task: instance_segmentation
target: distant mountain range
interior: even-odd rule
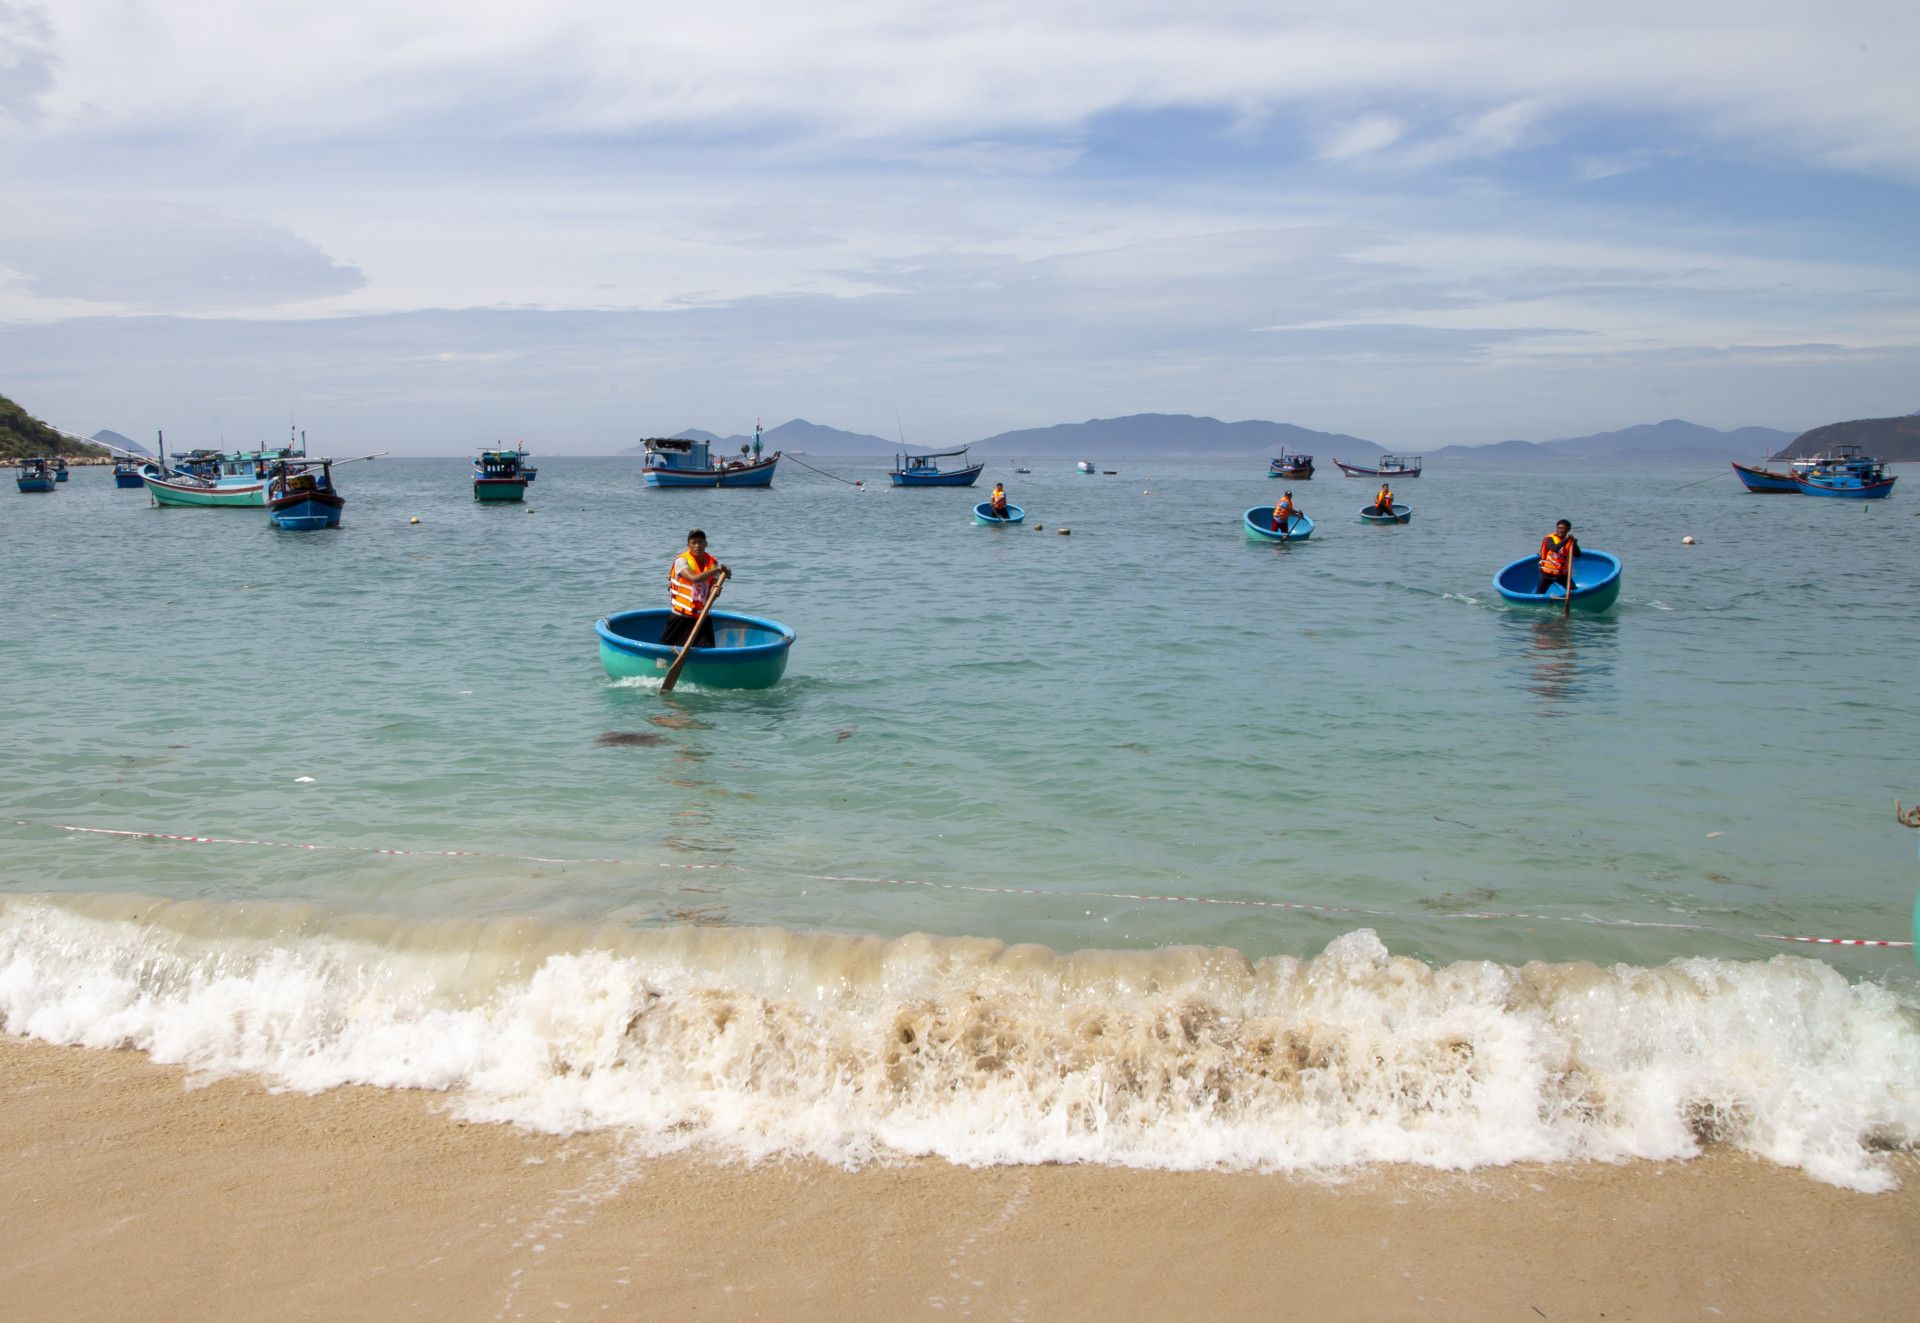
[[[1643,424],[1614,431],[1536,443],[1516,440],[1478,446],[1449,445],[1426,456],[1431,460],[1500,463],[1553,463],[1600,459],[1631,464],[1690,462],[1723,462],[1732,458],[1752,462],[1791,442],[1796,434],[1778,429],[1753,426],[1724,431],[1671,418],[1656,424]]]
[[[1818,455],[1838,445],[1858,445],[1867,456],[1894,462],[1920,462],[1920,414],[1899,417],[1857,420],[1824,425],[1801,434],[1780,452],[1775,458],[1798,458]]]
[[[973,443],[972,448],[984,454],[1042,458],[1150,455],[1161,456],[1277,456],[1283,447],[1325,457],[1331,452],[1342,452],[1354,461],[1376,457],[1379,446],[1351,435],[1315,431],[1290,424],[1253,420],[1228,423],[1208,416],[1141,414],[1001,433]]]
[[[1800,433],[1753,425],[1724,431],[1676,419],[1588,435],[1535,442],[1512,440],[1478,446],[1452,445],[1424,454],[1429,462],[1470,462],[1502,465],[1565,464],[1601,461],[1612,464],[1709,463],[1817,453],[1837,444],[1859,444],[1870,454],[1897,461],[1920,461],[1920,414],[1833,424]],[[1325,465],[1335,458],[1370,464],[1386,447],[1359,437],[1262,420],[1227,422],[1208,416],[1150,413],[1003,432],[970,443],[980,457],[1095,458],[1148,455],[1190,457],[1273,457],[1285,449],[1310,453]],[[885,456],[903,449],[896,440],[819,425],[797,418],[763,432],[765,448],[828,455]],[[708,441],[718,455],[752,444],[751,435],[724,436],[691,427],[674,436]],[[638,444],[620,453],[639,456],[645,448]],[[932,447],[906,446],[909,452],[923,453]],[[121,438],[113,444],[136,448]]]
[[[142,455],[151,456],[152,452],[140,444],[112,430],[104,429],[90,437],[93,441]]]

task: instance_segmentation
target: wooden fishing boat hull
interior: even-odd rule
[[[1887,477],[1876,481],[1847,477],[1796,476],[1794,480],[1798,489],[1806,495],[1856,499],[1881,499],[1889,496],[1897,477]]]
[[[18,490],[23,493],[32,492],[50,492],[55,490],[54,481],[51,477],[18,477],[16,481]]]
[[[729,469],[681,469],[664,466],[649,465],[643,470],[646,485],[651,487],[674,488],[770,487],[780,455],[776,454],[767,459]]]
[[[1379,514],[1373,506],[1364,507],[1360,512],[1360,518],[1367,523],[1381,525],[1406,524],[1410,522],[1411,514],[1410,507],[1396,502],[1391,508],[1392,514]]]
[[[1261,505],[1248,509],[1243,516],[1243,523],[1246,535],[1250,540],[1266,542],[1299,542],[1309,538],[1313,530],[1313,521],[1303,514],[1295,514],[1289,522],[1287,531],[1284,535],[1273,530],[1273,507]]]
[[[928,486],[972,486],[985,467],[985,462],[980,462],[971,466],[946,472],[925,473],[906,470],[894,470],[889,475],[894,485],[911,487]]]
[[[1402,468],[1392,467],[1370,467],[1348,464],[1337,459],[1333,461],[1346,477],[1379,478],[1419,478],[1423,466],[1417,463],[1411,467]]]
[[[1008,503],[1008,516],[1004,518],[995,517],[991,512],[990,502],[983,502],[976,505],[973,510],[975,522],[982,525],[996,525],[1000,526],[1023,523],[1024,508]]]
[[[1800,489],[1791,474],[1780,474],[1769,470],[1750,467],[1733,461],[1732,467],[1739,479],[1749,492],[1774,494],[1781,493],[1797,493]]]
[[[474,499],[478,501],[501,501],[516,502],[524,499],[526,483],[522,477],[509,478],[476,478],[473,483]]]
[[[690,649],[679,682],[716,689],[759,689],[771,687],[782,678],[796,633],[777,621],[714,609],[707,617],[714,627],[716,647]],[[595,623],[605,673],[614,679],[663,678],[680,650],[658,642],[672,612],[666,607],[611,614]]]
[[[1284,469],[1270,469],[1268,474],[1269,478],[1284,479],[1294,481],[1310,481],[1314,473],[1310,465],[1304,468]]]
[[[304,492],[268,502],[269,517],[277,527],[294,531],[311,531],[339,526],[344,505],[344,499],[331,492]]]
[[[1620,593],[1622,570],[1620,559],[1608,553],[1582,550],[1575,560],[1572,608],[1588,612],[1602,612],[1614,606]],[[1493,577],[1493,586],[1503,599],[1513,605],[1566,608],[1565,590],[1557,586],[1544,595],[1534,592],[1538,576],[1539,558],[1537,554],[1510,563]]]
[[[198,507],[235,507],[258,508],[266,505],[265,482],[228,486],[207,486],[171,481],[148,473],[142,480],[153,498],[159,505]]]

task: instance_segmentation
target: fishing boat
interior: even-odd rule
[[[68,466],[64,458],[55,456],[51,461],[53,476],[55,481],[62,483],[69,481],[69,471]]]
[[[1096,473],[1096,467],[1092,462],[1086,461],[1079,461],[1077,464],[1077,470],[1081,473],[1090,475]]]
[[[1030,468],[1023,465],[1015,465],[1014,472],[1021,474],[1029,474],[1033,471]]]
[[[1406,524],[1410,522],[1411,515],[1410,506],[1395,502],[1391,507],[1392,514],[1380,514],[1375,506],[1370,505],[1361,509],[1360,516],[1363,521],[1379,525]]]
[[[1281,456],[1270,460],[1268,477],[1304,481],[1312,479],[1314,464],[1314,456],[1289,451],[1283,447]]]
[[[895,486],[971,486],[984,468],[984,461],[968,465],[964,463],[968,447],[962,447],[955,450],[918,455],[896,454],[895,464],[889,475]],[[939,467],[938,460],[955,459],[962,461],[959,466],[945,469]]]
[[[18,492],[47,492],[55,490],[55,481],[51,460],[45,457],[20,458],[17,462],[19,470],[16,480]]]
[[[170,467],[162,462],[142,466],[143,481],[156,504],[174,506],[263,507],[266,503],[267,470],[274,462],[297,456],[290,447],[278,450],[228,453],[197,451]]]
[[[521,464],[526,452],[516,447],[509,450],[483,450],[473,462],[473,498],[478,501],[523,501],[527,479]]]
[[[1347,477],[1363,477],[1416,478],[1420,476],[1423,460],[1422,456],[1404,456],[1382,455],[1375,467],[1348,464],[1335,458],[1334,462]]]
[[[1888,496],[1897,478],[1887,475],[1884,461],[1863,457],[1858,446],[1843,446],[1820,457],[1805,468],[1798,464],[1794,465],[1793,478],[1796,486],[1803,494],[1854,499],[1878,499]]]
[[[1009,503],[1007,516],[1003,518],[993,515],[990,502],[981,502],[974,507],[973,512],[976,524],[987,525],[1001,525],[1018,524],[1024,521],[1024,508]]]
[[[754,689],[771,687],[781,679],[796,632],[776,621],[714,609],[707,615],[714,628],[715,647],[690,649],[680,678],[685,682],[709,688]],[[663,607],[616,613],[600,619],[596,624],[603,668],[614,679],[664,677],[681,648],[659,643],[672,610]]]
[[[142,472],[142,461],[130,455],[116,456],[114,463],[114,480],[117,488],[144,488],[145,482]]]
[[[1618,558],[1608,553],[1582,549],[1575,558],[1573,567],[1574,583],[1572,606],[1583,611],[1600,612],[1609,609],[1616,601],[1620,592],[1622,567]],[[1566,607],[1566,592],[1563,584],[1552,585],[1547,593],[1536,593],[1540,560],[1537,554],[1509,563],[1493,577],[1493,586],[1503,599],[1515,605]]]
[[[644,476],[646,485],[653,487],[766,487],[771,485],[782,452],[776,451],[769,457],[761,459],[761,430],[757,424],[752,448],[742,445],[740,459],[712,459],[709,441],[689,438],[654,438],[645,440]]]
[[[1752,467],[1732,461],[1732,467],[1738,478],[1748,491],[1759,493],[1798,493],[1799,488],[1791,473],[1779,473],[1769,469]]]
[[[266,504],[270,519],[277,527],[288,530],[307,531],[338,527],[344,502],[334,487],[331,474],[332,459],[298,457],[277,461],[269,470]]]
[[[1296,513],[1290,518],[1285,533],[1273,530],[1274,520],[1272,506],[1258,505],[1247,510],[1243,517],[1246,535],[1251,541],[1288,542],[1303,541],[1310,537],[1314,526],[1313,521],[1303,514]]]

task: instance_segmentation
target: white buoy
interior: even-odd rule
[[[1688,545],[1690,546],[1695,544],[1695,539],[1690,535],[1682,538],[1683,545]]]
[[[1056,530],[1059,535],[1070,535],[1071,530],[1067,528],[1061,528]]]
[[[416,525],[420,523],[419,517],[415,516],[410,519],[410,524]]]

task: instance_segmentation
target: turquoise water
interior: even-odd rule
[[[1240,511],[1280,492],[1255,464],[1118,462],[1112,478],[1045,461],[1029,476],[992,463],[1029,522],[999,530],[969,520],[981,490],[887,490],[883,465],[808,458],[870,485],[866,493],[785,464],[771,491],[648,491],[634,461],[538,457],[526,506],[474,504],[464,460],[386,460],[340,470],[346,522],[334,533],[278,533],[259,511],[159,509],[92,468],[52,495],[0,497],[7,585],[0,636],[0,808],[0,886],[11,892],[137,892],[174,898],[302,900],[337,909],[455,918],[502,916],[985,936],[1068,949],[1201,943],[1304,956],[1364,923],[1395,952],[1436,960],[1767,958],[1786,948],[1748,934],[1907,939],[1916,880],[1913,834],[1891,821],[1891,800],[1917,798],[1913,492],[1872,504],[1747,495],[1729,477],[1676,492],[1695,472],[1545,474],[1444,469],[1400,485],[1414,522],[1373,528],[1354,517],[1372,487],[1327,476],[1294,487],[1317,532],[1305,545],[1248,545]],[[657,690],[603,675],[591,624],[605,612],[664,603],[667,564],[693,523],[737,572],[722,605],[782,621],[799,632],[785,681],[764,693]],[[1617,609],[1574,621],[1502,607],[1488,580],[1560,517],[1627,566]],[[283,850],[77,835],[48,824],[323,845],[479,852],[474,858]],[[1911,952],[1797,947],[1854,978],[1909,977]],[[1088,892],[1295,903],[1354,913],[1119,899]],[[1580,917],[1705,926],[1713,931],[1555,921]]]

